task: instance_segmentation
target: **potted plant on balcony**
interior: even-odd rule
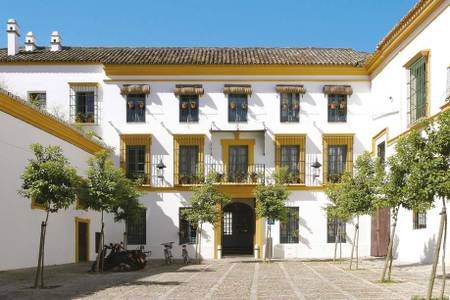
[[[236,109],[236,102],[235,101],[231,101],[230,106],[231,109],[234,110]]]
[[[337,106],[337,103],[334,101],[330,103],[329,107],[333,110],[335,110]]]
[[[188,108],[188,102],[183,102],[181,103],[181,107],[184,111],[185,110]]]
[[[134,107],[134,102],[132,101],[128,101],[127,104],[129,109],[133,109]]]
[[[217,183],[219,183],[223,181],[224,175],[223,173],[216,173],[215,175],[215,179]]]
[[[81,112],[76,114],[76,120],[75,118],[76,123],[84,123],[85,121],[84,115]]]
[[[145,107],[145,103],[142,101],[140,102],[139,103],[139,108],[142,109]]]
[[[257,183],[258,177],[258,173],[254,171],[250,173],[250,178],[252,183]]]
[[[242,172],[237,172],[236,175],[236,182],[239,183],[243,182],[245,177],[246,177],[244,173]]]
[[[86,118],[86,123],[94,123],[95,121],[94,114],[92,113],[88,113],[87,117]]]
[[[340,110],[344,110],[346,106],[346,104],[344,100],[341,100],[339,104],[339,106]]]
[[[180,176],[180,180],[181,184],[189,184],[190,182],[190,176],[187,174],[181,174]]]
[[[190,104],[191,109],[196,109],[197,105],[198,104],[194,101],[191,101]]]
[[[241,108],[244,110],[246,110],[248,108],[248,104],[244,102],[244,103],[241,104]]]
[[[294,110],[299,110],[300,107],[299,100],[294,100],[294,101],[292,106]]]

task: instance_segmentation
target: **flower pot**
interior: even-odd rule
[[[337,106],[335,102],[333,102],[330,104],[330,108],[333,110],[336,109]]]
[[[236,101],[235,103],[234,101],[230,103],[230,107],[233,111],[234,110],[236,109]]]
[[[289,109],[288,108],[288,104],[287,103],[283,103],[282,105],[282,109],[285,110]]]
[[[258,178],[257,174],[256,173],[252,173],[250,176],[251,181],[252,183],[256,183]]]
[[[190,179],[189,176],[184,175],[184,176],[181,177],[181,183],[184,184],[188,184],[190,183]]]
[[[128,108],[130,109],[133,109],[134,107],[134,102],[130,101],[126,104],[128,104]]]
[[[191,109],[195,109],[197,106],[196,102],[192,101],[194,102],[190,102],[190,105]]]
[[[293,106],[294,111],[295,110],[299,110],[300,106],[299,103],[294,103]]]
[[[345,109],[345,105],[346,105],[344,101],[341,101],[339,105],[339,107],[341,110]]]
[[[142,109],[145,107],[145,103],[143,102],[139,102],[139,108]]]
[[[82,114],[78,114],[76,117],[76,123],[84,123],[85,121],[85,119],[83,115]]]
[[[187,109],[188,107],[188,103],[186,102],[182,102],[181,107],[183,110]]]
[[[215,177],[217,178],[215,178],[216,182],[220,183],[221,181],[222,183],[223,177],[224,175],[221,173],[217,173]]]
[[[86,123],[94,123],[95,119],[94,120],[94,115],[92,114],[88,114],[87,118],[86,119]]]
[[[242,109],[246,110],[248,106],[246,103],[242,103],[241,106]]]

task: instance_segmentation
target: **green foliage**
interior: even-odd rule
[[[258,184],[256,188],[254,193],[256,201],[256,208],[255,210],[258,217],[263,218],[282,221],[286,219],[287,213],[285,202],[289,198],[289,193],[286,184],[290,181],[285,181],[287,178],[286,173],[283,168],[278,168],[272,176],[274,182],[266,185],[262,184]]]
[[[219,176],[212,171],[203,181],[202,183],[194,187],[193,188],[192,194],[189,200],[190,204],[190,208],[183,211],[185,218],[194,224],[209,223],[216,227],[221,215],[221,208],[230,202],[229,197],[223,193],[217,190],[214,184]]]
[[[70,166],[69,162],[64,156],[60,147],[51,145],[46,147],[39,144],[32,144],[31,148],[34,153],[35,157],[29,161],[29,163],[21,177],[23,182],[19,193],[25,197],[33,200],[38,204],[42,205],[50,212],[56,212],[60,209],[67,209],[76,199],[76,191],[79,183],[79,179],[74,168]]]
[[[112,161],[108,159],[108,152],[104,151],[100,151],[92,158],[88,161],[88,167],[87,178],[83,182],[79,192],[80,199],[91,209],[104,212],[113,213],[116,221],[123,220],[132,217],[136,214],[140,207],[138,200],[141,194],[138,188],[140,183],[129,180],[119,168],[115,167]]]

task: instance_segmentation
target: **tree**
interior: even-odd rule
[[[219,226],[221,218],[222,207],[223,207],[231,201],[228,196],[218,190],[215,185],[216,178],[218,177],[216,173],[212,172],[203,180],[202,184],[193,187],[192,193],[189,199],[190,207],[189,209],[184,210],[184,217],[193,224],[196,224],[196,258],[200,264],[201,260],[201,250],[202,228],[204,223],[211,223],[214,227]]]
[[[287,185],[289,182],[289,176],[287,176],[288,168],[277,168],[273,174],[271,182],[268,185],[263,182],[258,184],[254,192],[256,203],[256,215],[260,218],[264,218],[268,220],[278,220],[282,221],[285,220],[287,214],[287,210],[285,206],[285,201],[289,198],[289,193],[287,189]],[[266,237],[266,242],[271,248],[271,225],[269,225]],[[266,261],[268,252],[266,249],[264,257]]]
[[[76,191],[79,183],[79,179],[74,168],[70,166],[69,162],[64,156],[62,150],[59,146],[49,146],[45,147],[39,144],[32,144],[31,148],[34,153],[34,158],[29,160],[29,163],[21,177],[23,182],[19,193],[25,197],[32,200],[38,205],[42,206],[46,212],[45,220],[41,224],[41,230],[39,250],[38,261],[34,285],[35,288],[44,287],[44,268],[45,246],[46,230],[50,213],[55,213],[62,209],[67,209],[76,199]],[[39,284],[39,277],[40,279],[40,287]]]
[[[413,130],[407,135],[400,138],[395,147],[395,154],[388,158],[387,163],[388,171],[382,185],[381,193],[382,197],[377,200],[376,207],[389,207],[392,211],[392,217],[393,223],[384,266],[381,277],[381,282],[391,281],[391,273],[393,258],[393,245],[394,241],[399,209],[402,208],[410,210],[425,210],[431,207],[433,202],[429,196],[423,198],[423,187],[411,185],[411,177],[414,168],[419,167],[418,160],[419,154],[422,150],[425,144],[422,136],[417,130]]]
[[[108,152],[104,151],[100,151],[88,161],[87,179],[83,180],[83,184],[79,194],[80,199],[90,208],[101,213],[101,225],[100,242],[98,246],[98,254],[96,260],[96,271],[102,271],[103,263],[99,263],[103,257],[102,253],[104,242],[104,213],[114,213],[117,220],[125,218],[137,209],[137,199],[140,194],[136,190],[136,186],[129,181],[125,176],[122,170],[114,166],[114,164],[108,157]]]

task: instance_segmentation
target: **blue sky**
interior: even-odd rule
[[[221,0],[131,0],[125,1],[105,0],[26,0],[16,1],[8,0],[0,11],[0,19],[5,25],[8,18],[15,18],[19,23],[22,33],[22,42],[26,32],[31,31],[36,35],[39,45],[48,45],[51,31],[57,30],[61,32],[64,45],[79,46],[215,46],[243,47],[248,46],[265,47],[346,47],[364,51],[373,51],[377,43],[400,19],[414,4],[417,0]],[[4,30],[0,32],[0,47],[6,47],[6,34]]]

